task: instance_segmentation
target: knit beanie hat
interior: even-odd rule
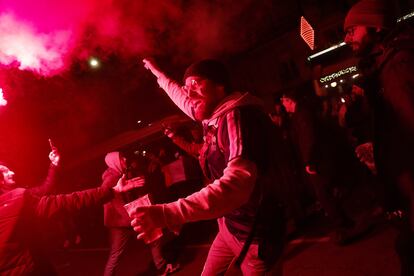
[[[223,85],[227,91],[230,89],[230,79],[229,74],[224,64],[216,60],[210,59],[206,59],[201,61],[194,63],[187,68],[184,75],[183,80],[185,81],[188,77],[193,76],[204,78],[214,82],[214,83]]]
[[[369,27],[378,27],[386,29],[392,28],[396,23],[396,18],[394,9],[390,0],[361,0],[352,7],[349,11],[345,19],[344,24],[344,31],[353,26],[358,25]]]

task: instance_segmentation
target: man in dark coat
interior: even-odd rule
[[[70,194],[48,195],[52,187],[57,167],[59,163],[59,154],[55,148],[49,155],[51,163],[47,178],[41,186],[29,189],[21,188],[17,186],[14,180],[14,172],[4,165],[0,165],[0,271],[0,275],[55,275],[56,273],[51,265],[45,257],[42,248],[44,248],[40,240],[40,222],[55,215],[60,211],[75,211],[84,207],[102,204],[113,197],[113,187],[116,183],[109,185],[103,185],[100,187]],[[115,187],[120,191],[120,186]]]
[[[352,7],[345,18],[344,27],[346,33],[345,42],[349,44],[355,53],[361,57],[360,68],[362,70],[365,81],[364,88],[371,101],[374,114],[374,154],[379,177],[384,180],[387,186],[398,188],[401,198],[397,200],[407,212],[404,224],[396,241],[396,249],[401,261],[401,275],[414,275],[414,214],[414,91],[414,42],[412,29],[402,24],[396,26],[396,17],[390,4],[394,1],[362,0]]]

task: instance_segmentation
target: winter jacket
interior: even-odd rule
[[[43,259],[42,254],[42,245],[39,240],[41,223],[44,219],[50,218],[62,211],[76,211],[84,207],[92,206],[104,203],[112,197],[112,189],[108,188],[100,187],[95,189],[91,189],[79,192],[75,192],[71,194],[47,195],[40,196],[33,193],[30,189],[18,188],[0,195],[0,275],[47,275],[51,270],[45,270],[48,262]]]
[[[375,49],[371,55],[361,61],[361,66],[366,80],[364,86],[373,106],[374,116],[374,152],[378,170],[384,176],[391,182],[399,175],[405,172],[410,172],[413,176],[414,170],[414,162],[413,158],[414,146],[414,79],[413,75],[414,69],[414,36],[412,32],[403,31],[389,39],[379,49]]]
[[[130,227],[131,220],[128,214],[123,206],[125,203],[123,199],[120,194],[115,194],[114,199],[104,205],[104,225],[108,227]],[[107,185],[114,186],[122,175],[125,170],[121,165],[119,152],[111,152],[106,155],[105,160],[108,167],[102,175],[103,185]]]
[[[104,225],[108,227],[130,227],[131,220],[129,216],[124,207],[125,202],[124,201],[120,194],[115,194],[114,198],[109,202],[104,205]],[[111,168],[107,168],[102,176],[103,183],[107,183],[110,185],[115,185],[121,176],[120,173]]]

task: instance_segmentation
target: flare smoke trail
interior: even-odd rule
[[[174,56],[177,62],[188,62],[202,57],[233,53],[245,48],[259,33],[257,29],[265,24],[270,12],[269,6],[270,0],[264,0],[260,6],[254,0],[196,1],[175,0],[169,1],[137,0],[43,0],[36,1],[27,0],[1,0],[0,5],[0,64],[8,66],[16,66],[23,70],[30,70],[47,77],[65,71],[74,61],[88,59],[90,55],[104,56],[113,53],[128,58],[144,55],[155,55],[164,54]]]
[[[63,53],[67,53],[68,41],[70,36],[68,31],[60,31],[47,34],[36,34],[32,26],[17,21],[15,17],[10,14],[0,16],[0,63],[7,65],[17,62],[20,70],[29,69],[41,74],[48,75],[53,72],[57,72],[64,66]]]

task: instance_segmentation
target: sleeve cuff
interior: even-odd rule
[[[177,212],[178,211],[174,211],[174,206],[171,206],[171,202],[170,204],[162,204],[162,208],[164,221],[165,226],[172,231],[176,233],[178,233],[181,228],[181,225],[185,223],[185,222],[181,215],[180,217]]]

